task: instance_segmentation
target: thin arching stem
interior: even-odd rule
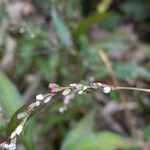
[[[130,90],[137,91],[146,92],[150,93],[150,89],[139,88],[131,87],[113,87],[113,90]]]
[[[44,107],[51,99],[53,97],[58,93],[62,92],[62,94],[64,97],[72,93],[74,93],[74,95],[79,94],[83,94],[90,91],[91,92],[95,90],[103,90],[104,93],[108,93],[112,91],[123,90],[128,90],[137,91],[146,92],[150,93],[150,89],[139,88],[133,87],[121,87],[119,86],[117,87],[105,84],[98,82],[96,83],[92,83],[88,85],[78,84],[70,84],[69,86],[61,87],[59,85],[55,84],[54,83],[50,84],[49,89],[50,87],[50,93],[45,95],[43,95],[41,94],[36,97],[36,101],[35,101],[27,106],[27,111],[26,109],[27,114],[20,122],[20,123],[12,133],[11,132],[10,139],[10,144],[8,141],[1,143],[0,144],[0,148],[4,149],[8,149],[9,146],[16,146],[17,137],[20,136],[27,121],[30,117],[30,114],[36,109],[40,108],[42,104]],[[19,129],[18,131],[18,127],[20,127],[21,125],[21,130]]]

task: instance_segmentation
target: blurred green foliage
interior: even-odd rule
[[[23,104],[21,96],[18,90],[12,82],[11,84],[11,81],[2,73],[0,73],[0,100],[1,106],[4,110],[6,115],[9,117],[11,117],[12,114],[15,113],[16,110]]]
[[[114,150],[118,149],[131,150],[137,150],[138,148],[133,144],[129,143],[126,139],[120,136],[110,132],[95,132],[93,131],[94,123],[94,112],[90,112],[83,120],[80,121],[76,127],[69,132],[63,144],[61,149],[64,150],[73,150],[77,149],[84,150],[101,149],[106,150]]]

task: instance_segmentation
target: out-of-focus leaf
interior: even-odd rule
[[[56,114],[56,113],[61,106],[62,106],[62,102],[58,103],[54,103],[51,108],[51,117],[48,117],[43,124],[44,124],[44,126],[42,132],[45,134],[47,134],[49,130],[55,126],[64,125],[66,128],[65,124],[68,122],[72,121],[72,118],[76,118],[76,116],[80,110],[83,106],[88,109],[88,108],[91,109],[94,107],[94,102],[92,105],[91,103],[91,99],[86,95],[81,95],[83,96],[79,96],[75,97],[75,98],[72,102],[67,109],[67,113],[62,114],[64,115]],[[85,100],[86,98],[86,102]]]
[[[73,143],[77,143],[79,140],[80,139],[81,139],[88,135],[88,133],[91,133],[92,131],[92,129],[94,125],[94,113],[93,111],[87,115],[73,130],[69,132],[64,141],[62,144],[61,150],[69,150],[71,146],[75,144]]]
[[[47,30],[46,30],[43,28],[42,28],[36,24],[29,24],[26,32],[23,36],[19,41],[17,48],[17,50],[16,50],[19,54],[20,58],[20,62],[17,64],[19,64],[16,69],[16,73],[17,77],[20,77],[24,75],[30,68],[30,67],[34,61],[34,59],[33,58],[42,54],[45,54],[45,50],[44,52],[43,49],[47,49],[51,47],[51,43],[49,39]],[[42,49],[39,49],[40,48]]]
[[[90,48],[94,50],[98,50],[102,48],[102,49],[112,51],[116,50],[115,51],[117,50],[120,51],[122,49],[128,49],[129,48],[127,44],[122,42],[123,41],[111,40],[102,40],[97,43],[91,45]]]
[[[149,72],[144,68],[135,63],[130,62],[128,63],[119,63],[114,65],[114,71],[116,75],[119,79],[126,80],[131,80],[141,77],[143,77],[149,80],[150,78],[150,72]]]
[[[91,65],[91,63],[95,63],[100,60],[99,59],[99,58],[96,52],[91,48],[90,47],[88,40],[86,36],[83,35],[79,37],[80,44],[81,50],[81,54],[83,58],[84,56],[84,60],[89,62]]]
[[[125,1],[122,6],[122,10],[128,15],[126,16],[133,17],[131,18],[137,21],[145,19],[147,16],[148,18],[148,14],[147,12],[148,8],[144,6],[146,6],[146,5],[143,1],[139,0],[127,0],[129,1]]]
[[[98,46],[92,47],[92,46],[90,47],[87,37],[83,35],[82,34],[79,38],[81,50],[81,55],[83,59],[84,71],[84,72],[88,79],[89,81],[89,76],[93,76],[94,73],[94,78],[97,80],[105,79],[103,78],[107,76],[105,75],[108,75],[106,68],[102,65],[100,61],[98,56],[97,51],[99,48],[96,47]]]
[[[111,12],[113,13],[109,13],[111,14],[106,18],[104,22],[101,23],[101,27],[107,30],[112,30],[119,25],[119,24],[121,20],[121,15],[114,12]]]
[[[7,17],[7,15],[6,11],[3,6],[1,7],[0,8],[0,20],[1,20],[5,17]],[[1,3],[1,5],[2,5],[2,4]]]
[[[67,150],[77,150],[75,149],[84,150],[115,150],[119,149],[126,150],[138,150],[138,148],[129,142],[127,139],[120,136],[116,134],[109,132],[102,132],[100,133],[91,133],[82,138],[81,138],[75,143],[68,148],[64,149]]]
[[[150,138],[150,125],[146,125],[148,126],[143,127],[142,131],[143,131],[145,139],[149,140]]]
[[[49,57],[48,59],[44,59],[40,57],[36,59],[37,66],[38,66],[46,80],[48,80],[48,81],[53,79],[54,75],[55,75],[55,71],[59,63],[59,58],[58,54],[54,54],[50,56]]]
[[[109,13],[105,13],[101,14],[94,14],[89,16],[82,21],[81,22],[76,29],[74,33],[76,37],[77,36],[78,36],[88,30],[91,26],[92,25],[96,23],[99,23],[104,21],[109,15]]]
[[[4,122],[2,118],[0,118],[0,133],[2,133],[3,129]]]
[[[58,14],[54,6],[51,7],[52,22],[57,33],[58,38],[62,43],[63,44],[65,45],[63,46],[70,47],[72,46],[72,39],[69,29],[65,23],[62,19]]]
[[[74,11],[73,4],[73,0],[69,0],[67,6],[66,13],[68,18],[71,18],[73,15]]]
[[[36,124],[34,117],[33,119],[29,121],[27,125],[26,130],[24,133],[23,141],[24,145],[27,150],[31,150],[35,149],[35,145],[34,142],[36,138],[38,135],[38,131],[36,127],[37,126],[37,122]],[[33,135],[34,133],[34,137]]]
[[[31,38],[27,36],[24,36],[20,41],[18,45],[17,50],[21,56],[20,58],[21,58],[20,62],[16,69],[16,73],[17,77],[20,77],[24,75],[28,70],[32,62],[32,57],[33,51],[35,47],[36,44],[37,46],[37,44],[36,40]]]
[[[2,108],[7,116],[9,117],[21,106],[23,102],[19,92],[18,90],[12,82],[2,73],[0,73],[0,103]]]
[[[137,150],[136,146],[135,146],[131,143],[125,138],[113,133],[109,132],[101,132],[95,133],[93,132],[94,120],[94,113],[93,111],[87,115],[74,129],[69,132],[62,145],[61,150],[77,150],[75,149],[84,150],[91,150],[95,149],[104,150],[114,150],[118,149],[129,150]]]
[[[99,13],[103,13],[107,11],[111,4],[113,0],[104,0],[100,1],[100,3],[98,4],[98,8],[97,8]]]

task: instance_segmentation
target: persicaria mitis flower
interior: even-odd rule
[[[97,89],[99,85],[96,83],[92,83],[90,84],[91,88],[96,89]]]
[[[68,105],[73,98],[74,98],[75,94],[73,93],[71,93],[65,96],[64,97],[64,104],[67,105]]]
[[[36,96],[36,100],[43,100],[44,98],[43,94],[39,94]]]
[[[12,144],[2,143],[1,145],[0,143],[0,147],[4,148],[5,149],[12,150],[16,150],[16,144]]]
[[[106,94],[111,92],[111,87],[107,86],[103,88],[103,92],[106,93]]]
[[[20,135],[23,129],[23,127],[24,126],[20,125],[15,129],[16,130],[12,132],[10,138],[13,139],[16,135]]]
[[[50,90],[51,93],[54,93],[60,91],[61,87],[58,85],[54,83],[49,83],[49,86],[48,86]]]
[[[63,95],[65,96],[69,94],[70,92],[71,94],[71,89],[67,89],[63,91],[62,94]]]
[[[59,111],[59,113],[63,114],[67,109],[67,107],[65,105],[64,107],[60,107],[58,111]]]

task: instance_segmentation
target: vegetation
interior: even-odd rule
[[[115,150],[119,149],[126,150],[149,150],[150,146],[149,142],[150,138],[149,114],[150,106],[149,98],[150,90],[149,86],[150,80],[150,53],[149,36],[150,30],[149,26],[150,20],[149,0],[90,0],[45,0],[41,1],[35,0],[1,0],[0,3],[0,149],[18,150],[58,150]]]

